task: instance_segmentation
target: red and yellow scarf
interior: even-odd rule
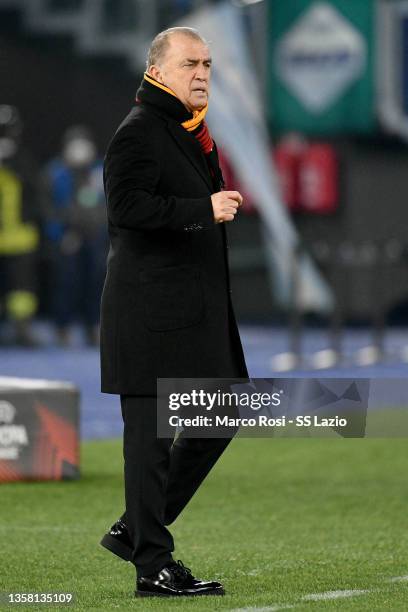
[[[205,117],[208,109],[208,103],[200,110],[196,110],[192,112],[193,117],[180,123],[187,131],[195,133],[193,134],[199,142],[204,154],[208,155],[212,151],[214,144],[207,125],[205,121]],[[159,82],[146,72],[144,74],[144,80],[154,86],[179,99],[172,89]]]

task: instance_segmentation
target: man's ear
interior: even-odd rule
[[[154,65],[150,66],[148,73],[157,81],[161,83],[163,83],[163,80],[160,68],[158,67],[159,66]]]

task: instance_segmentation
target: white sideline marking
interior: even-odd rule
[[[19,531],[43,531],[64,532],[83,533],[85,530],[85,528],[81,528],[65,526],[36,526],[12,525],[11,528],[15,529]],[[10,532],[10,527],[11,526],[0,526],[0,532],[6,531]]]
[[[327,600],[354,597],[374,592],[378,589],[354,589],[352,590],[344,590],[330,591],[319,593],[314,593],[306,595],[301,598],[301,601],[312,601]],[[292,609],[298,606],[299,604],[284,604],[280,605],[276,605],[265,607],[248,607],[229,610],[231,612],[277,612],[286,609]],[[388,579],[389,582],[408,582],[408,575],[401,576],[396,576]]]
[[[402,576],[392,577],[390,580],[390,582],[397,582],[408,581],[408,575],[404,575],[406,576]]]
[[[286,604],[281,604],[283,605],[277,605],[265,607],[249,607],[234,609],[230,610],[230,612],[277,612],[281,610],[287,609],[291,609],[297,607],[294,605]]]
[[[366,594],[371,592],[371,590],[363,590],[356,589],[352,590],[348,590],[328,591],[326,592],[309,594],[302,597],[302,601],[308,601],[327,600],[332,599],[352,597],[361,595]]]
[[[261,570],[259,569],[253,569],[246,573],[246,575],[251,576],[256,576],[260,574],[261,572]]]

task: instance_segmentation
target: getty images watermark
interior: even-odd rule
[[[201,408],[206,411],[219,410],[221,414],[216,414],[210,417],[206,415],[184,416],[178,414],[169,416],[169,425],[179,427],[258,427],[284,427],[288,424],[294,424],[300,427],[308,427],[312,426],[321,427],[336,426],[345,427],[348,419],[337,416],[325,418],[317,416],[299,415],[291,419],[285,415],[274,417],[262,413],[263,408],[274,406],[279,407],[281,403],[283,391],[272,393],[232,393],[217,391],[212,393],[202,390],[193,389],[190,393],[186,392],[180,393],[174,392],[169,394],[169,411],[179,411],[183,408],[190,407]],[[240,414],[235,416],[224,414],[223,408],[233,406],[249,408],[255,416],[244,417]]]
[[[159,437],[173,437],[176,433],[188,437],[229,437],[237,435],[251,437],[349,437],[353,438],[374,437],[408,437],[408,381],[401,379],[292,378],[258,379],[158,379],[157,418],[157,432]]]

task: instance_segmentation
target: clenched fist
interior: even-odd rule
[[[214,194],[211,197],[215,222],[220,223],[226,221],[233,221],[238,208],[242,203],[243,199],[240,193],[236,191],[222,191]]]

